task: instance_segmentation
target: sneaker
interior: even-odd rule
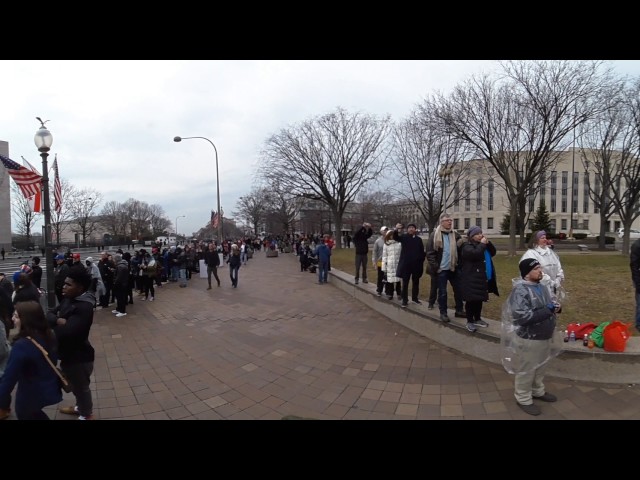
[[[533,416],[537,416],[541,414],[542,413],[539,407],[533,404],[525,405],[518,403],[517,403],[520,408],[526,413]]]
[[[127,313],[118,313],[117,312],[116,317],[122,317],[127,315]]]
[[[141,298],[138,300],[143,301],[147,300],[145,299],[147,298]]]
[[[208,285],[207,290],[211,290],[212,288],[213,287],[209,286]]]
[[[537,396],[533,396],[534,399],[546,402],[552,403],[557,401],[557,397],[555,395],[548,393],[546,393],[541,396],[535,397]]]
[[[121,313],[117,310],[112,310],[112,312],[110,313],[116,314]]]
[[[368,280],[367,279],[363,279],[363,283],[366,284],[368,283]]]
[[[478,327],[485,327],[485,328],[489,326],[489,324],[485,321],[481,319],[479,319],[475,321],[475,325]]]
[[[154,297],[150,297],[149,302],[153,302],[154,301]]]
[[[376,292],[376,295],[379,297],[383,296],[382,295],[382,293],[380,292]]]
[[[354,281],[355,285],[357,285],[359,284],[359,280],[357,279],[355,279],[355,283]]]
[[[387,299],[389,300],[393,300],[393,296],[391,295],[386,297],[388,298]]]
[[[408,303],[403,301],[402,300],[401,306],[402,308],[406,308],[408,305]]]
[[[412,299],[412,302],[416,304],[420,305],[423,303],[418,299]]]
[[[442,313],[444,314],[440,314],[440,320],[445,323],[449,323],[450,321],[450,319],[446,313]]]
[[[462,312],[456,311],[454,315],[454,317],[459,318],[467,318],[466,313]]]
[[[65,407],[60,407],[59,409],[60,413],[71,415],[80,415],[79,411],[77,406],[69,406]]]
[[[99,306],[95,307],[96,310],[101,310],[105,307]]]
[[[94,420],[94,416],[92,415],[85,416],[79,415],[78,418],[78,420]]]
[[[427,308],[430,310],[433,310],[434,308],[434,304],[429,303]]]
[[[472,333],[477,331],[477,329],[474,323],[471,322],[467,322],[466,325],[466,329]]]

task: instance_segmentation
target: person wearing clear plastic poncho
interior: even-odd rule
[[[521,260],[532,258],[540,262],[543,273],[543,278],[541,283],[547,287],[550,291],[554,301],[563,302],[566,295],[563,285],[565,277],[561,262],[558,256],[550,245],[551,241],[547,237],[545,230],[540,230],[532,233],[528,250],[522,255]]]
[[[533,401],[555,402],[557,398],[545,390],[544,373],[548,361],[559,353],[562,340],[556,331],[556,316],[561,310],[561,305],[553,301],[549,290],[542,285],[543,274],[540,262],[531,258],[522,260],[519,264],[521,279],[514,279],[513,288],[507,301],[503,307],[502,330],[501,340],[503,349],[503,365],[508,372],[515,374],[514,396],[519,407],[529,415],[539,415],[542,411]]]

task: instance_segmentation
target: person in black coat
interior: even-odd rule
[[[353,238],[353,242],[355,247],[355,284],[359,284],[360,271],[362,268],[362,279],[363,283],[368,283],[367,274],[367,260],[369,249],[368,239],[372,236],[372,229],[370,223],[365,222],[360,229],[356,231]]]
[[[211,290],[211,275],[213,275],[217,282],[218,287],[220,287],[220,280],[217,273],[217,269],[220,264],[220,260],[216,244],[212,242],[208,244],[208,249],[204,255],[204,261],[207,268],[208,287],[207,290]]]
[[[460,289],[465,305],[465,311],[467,319],[466,329],[474,333],[478,326],[487,327],[488,323],[481,319],[483,302],[488,301],[488,294],[493,293],[499,296],[497,286],[495,269],[492,258],[496,253],[496,247],[484,236],[481,227],[473,226],[468,231],[468,241],[461,245]]]
[[[426,255],[425,248],[421,238],[417,234],[417,228],[415,224],[411,223],[407,225],[407,233],[400,235],[399,230],[403,227],[398,223],[393,233],[393,239],[402,245],[401,251],[396,273],[396,276],[402,279],[402,307],[408,306],[408,290],[409,280],[411,280],[412,286],[412,301],[417,304],[423,303],[419,299],[419,281],[423,272]]]
[[[14,275],[14,279],[15,291],[12,300],[14,307],[19,302],[32,300],[40,303],[40,293],[36,286],[32,282],[30,275],[24,272],[17,272]]]

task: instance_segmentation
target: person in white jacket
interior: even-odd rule
[[[385,277],[386,281],[384,289],[386,295],[389,300],[393,299],[394,290],[398,300],[402,300],[401,279],[396,273],[402,247],[401,243],[393,239],[393,230],[388,230],[385,235],[381,261],[381,269]]]
[[[528,250],[523,255],[519,261],[530,258],[536,259],[540,263],[543,273],[543,277],[540,283],[548,288],[554,301],[558,300],[565,277],[559,257],[549,245],[546,232],[543,230],[533,232],[531,238]]]

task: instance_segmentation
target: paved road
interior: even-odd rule
[[[513,378],[500,367],[455,352],[403,328],[329,285],[318,285],[316,275],[300,271],[297,259],[292,253],[269,259],[257,251],[247,266],[241,267],[238,289],[231,288],[227,267],[219,269],[223,287],[206,290],[206,279],[193,277],[186,289],[170,283],[157,290],[155,303],[135,300],[126,317],[117,318],[107,310],[96,311],[91,337],[97,355],[92,385],[97,419],[278,419],[296,417],[320,419],[561,419],[640,419],[640,386],[589,384],[549,378],[546,389],[560,397],[556,404],[540,404],[544,414],[538,417],[527,416],[516,405],[513,396]],[[74,418],[58,413],[56,407],[47,408],[51,417],[62,421]],[[73,403],[72,394],[65,394],[64,405]]]

